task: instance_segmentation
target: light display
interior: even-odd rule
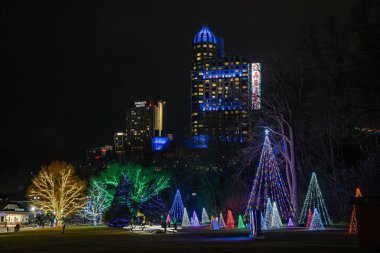
[[[371,134],[376,135],[380,135],[380,128],[365,128],[355,127],[355,131],[356,130],[363,133]]]
[[[137,214],[136,206],[134,208],[131,194],[132,190],[132,185],[126,173],[121,180],[118,186],[113,200],[108,212],[106,213],[106,217],[107,225],[114,227],[123,227],[129,225],[131,218]]]
[[[48,166],[43,166],[36,177],[33,180],[27,191],[27,196],[33,206],[40,210],[54,214],[59,226],[62,224],[62,218],[79,210],[83,210],[86,198],[84,193],[86,184],[75,175],[75,171],[73,166],[65,162],[59,161],[54,161]]]
[[[212,224],[214,220],[215,219],[213,215],[211,215],[210,222],[210,228],[212,228],[213,224]]]
[[[276,202],[273,202],[272,213],[271,229],[272,228],[280,228],[282,225],[281,217],[280,217]]]
[[[261,228],[264,230],[268,229],[266,227],[266,223],[265,219],[262,214],[262,212],[260,213],[261,219]]]
[[[182,220],[182,227],[186,227],[191,225],[190,222],[187,211],[186,207],[184,207],[184,210]]]
[[[349,234],[357,234],[358,230],[357,225],[356,210],[356,206],[354,203],[351,216],[349,228]],[[359,188],[356,188],[355,197],[356,198],[362,197],[362,194]]]
[[[178,222],[182,220],[184,210],[184,206],[182,200],[181,195],[179,190],[177,190],[173,201],[172,206],[170,210],[170,214],[172,218],[172,220]]]
[[[229,229],[234,229],[235,227],[235,220],[231,211],[232,210],[228,210],[227,213],[227,219],[226,228]]]
[[[257,110],[259,110],[261,107],[261,64],[259,63],[252,63],[251,66],[251,99],[252,109]]]
[[[312,212],[310,207],[308,210],[308,215],[307,219],[306,228],[309,229],[311,220],[312,218]]]
[[[118,184],[125,174],[128,174],[129,178],[132,183],[132,198],[137,206],[141,206],[145,202],[158,195],[161,191],[169,186],[169,177],[165,175],[159,175],[151,168],[145,168],[139,165],[129,164],[122,165],[117,163],[115,163],[108,166],[107,169],[101,172],[99,176],[90,178],[90,186],[96,188],[103,193],[105,198],[105,207],[108,208],[111,204],[115,194]]]
[[[220,229],[218,219],[217,217],[216,217],[212,219],[211,225],[211,229],[215,230],[219,230]]]
[[[191,148],[198,149],[207,149],[208,147],[209,137],[206,135],[196,135],[191,138],[191,141],[189,145],[187,145]]]
[[[105,198],[102,192],[95,188],[90,187],[89,191],[88,189],[88,194],[86,204],[84,211],[84,216],[88,219],[93,221],[93,225],[96,226],[97,224],[102,222],[102,218],[105,210]]]
[[[309,230],[323,230],[325,229],[322,221],[318,211],[317,208],[314,208],[314,210],[312,218],[310,224]]]
[[[243,221],[242,215],[238,215],[238,223],[237,228],[240,229],[245,229],[246,227]]]
[[[201,43],[217,43],[216,37],[207,26],[203,26],[199,32],[195,35],[193,42],[194,44]]]
[[[272,209],[272,204],[270,198],[268,198],[266,203],[265,218],[264,217],[265,223],[265,227],[264,225],[263,229],[269,229],[271,228],[272,220],[272,216],[273,210],[272,212],[273,207]]]
[[[269,131],[267,128],[265,131],[265,138],[263,147],[259,163],[251,192],[245,214],[245,217],[247,217],[249,208],[256,209],[263,211],[265,207],[266,203],[265,203],[268,198],[277,203],[281,216],[285,219],[288,217],[293,217],[293,209],[291,203],[289,191],[283,180],[276,161],[269,138]]]
[[[161,151],[166,149],[169,148],[169,138],[167,137],[153,137],[151,140],[151,147],[152,151]]]
[[[210,222],[210,220],[206,211],[204,207],[202,210],[202,216],[201,223],[204,223],[202,224]]]
[[[200,226],[198,217],[196,213],[196,211],[193,211],[192,217],[191,220],[191,226],[194,227],[198,227]]]
[[[291,217],[289,217],[288,221],[287,225],[288,223],[288,227],[293,227],[294,225]]]
[[[320,214],[322,221],[324,225],[332,225],[332,222],[328,213],[319,185],[317,179],[316,175],[313,171],[311,178],[310,184],[309,185],[308,190],[304,203],[299,219],[298,223],[301,224],[305,224],[306,222],[308,209],[310,208],[312,209],[317,208],[321,212]]]
[[[170,212],[168,215],[167,213],[166,222],[166,223],[170,223],[171,221]]]
[[[222,213],[220,213],[219,220],[219,227],[221,228],[225,228],[226,226]]]

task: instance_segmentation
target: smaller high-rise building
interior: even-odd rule
[[[134,103],[132,107],[127,110],[126,123],[126,129],[125,133],[126,141],[125,145],[128,153],[135,154],[141,153],[145,150],[148,150],[151,146],[151,142],[153,137],[159,137],[163,136],[163,124],[164,108],[165,102],[160,100],[150,100],[146,101],[139,101]]]
[[[121,131],[118,131],[114,133],[114,149],[116,154],[119,155],[124,155],[126,150],[126,136],[127,136],[125,132]]]

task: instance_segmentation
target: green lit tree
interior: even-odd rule
[[[127,174],[131,184],[131,198],[133,202],[133,208],[137,210],[143,206],[147,201],[153,198],[157,198],[158,194],[165,188],[169,187],[169,177],[155,171],[151,168],[145,168],[139,165],[128,164],[124,165],[115,163],[108,166],[106,170],[100,173],[100,175],[90,179],[90,183],[91,187],[102,192],[105,199],[104,204],[105,210],[110,207],[115,195],[118,186],[122,178]]]

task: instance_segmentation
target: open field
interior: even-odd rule
[[[225,231],[212,231],[201,229],[184,231],[176,234],[152,234],[144,232],[129,232],[124,230],[104,227],[66,227],[66,233],[62,235],[61,230],[49,228],[38,230],[23,231],[16,233],[0,234],[0,252],[99,252],[190,252],[194,253],[207,252],[289,252],[303,252],[307,253],[320,252],[372,252],[358,247],[357,237],[348,235],[345,230],[330,230],[315,232],[311,232],[300,229],[282,230],[265,233],[266,240],[251,240],[247,237],[248,231],[235,230]]]

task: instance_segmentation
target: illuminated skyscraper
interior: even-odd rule
[[[191,72],[191,132],[193,136],[203,137],[212,140],[238,142],[243,142],[249,138],[249,121],[248,116],[249,110],[256,109],[260,109],[260,87],[261,83],[260,74],[260,63],[254,63],[246,57],[240,56],[226,56],[224,53],[224,43],[222,38],[217,38],[206,25],[195,35],[193,42],[193,68]]]
[[[126,145],[127,151],[132,152],[138,152],[151,147],[151,142],[153,137],[161,137],[163,133],[163,127],[164,101],[143,101],[135,102],[133,106],[127,110],[126,123]]]

